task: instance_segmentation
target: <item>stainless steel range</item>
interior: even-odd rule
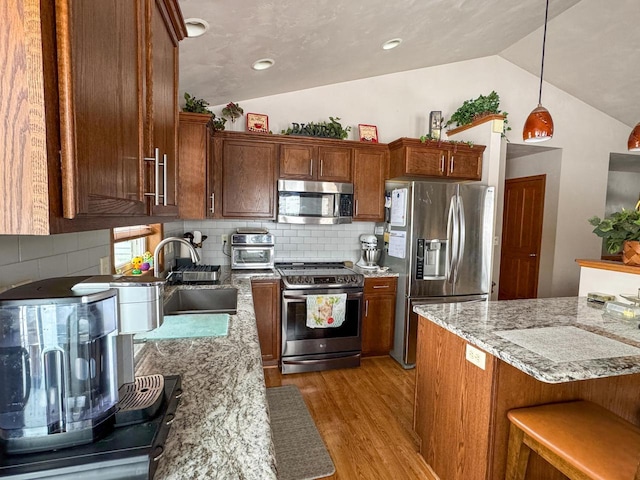
[[[364,277],[340,263],[279,263],[276,267],[282,278],[282,344],[281,371],[285,374],[325,370],[339,368],[356,367],[360,365],[361,345],[361,320]]]

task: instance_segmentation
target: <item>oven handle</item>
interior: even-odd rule
[[[326,363],[327,359],[313,359],[295,360],[291,360],[284,357],[283,362],[289,365],[310,365],[322,363]],[[349,358],[361,355],[359,353],[355,353],[351,355],[340,358]]]
[[[286,299],[300,300],[304,300],[306,301],[307,296],[312,295],[314,294],[310,293],[306,295],[293,295],[283,294],[283,298]],[[347,299],[354,298],[359,298],[363,296],[363,292],[351,292],[347,294]],[[330,295],[332,294],[328,294],[324,293],[320,295]],[[334,294],[339,294],[340,292],[337,293]]]

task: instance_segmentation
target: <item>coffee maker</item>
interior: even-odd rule
[[[180,377],[134,377],[133,334],[159,327],[163,319],[162,308],[164,281],[153,277],[109,276],[51,278],[20,286],[0,294],[0,439],[0,475],[21,478],[29,472],[47,469],[47,478],[66,478],[80,465],[83,472],[112,470],[123,474],[107,478],[151,478],[158,463],[150,460],[169,434],[163,418],[176,412]],[[103,462],[109,457],[109,466]]]
[[[361,234],[360,239],[362,252],[361,255],[361,259],[355,264],[358,266],[365,269],[377,270],[379,268],[377,262],[380,256],[381,250],[377,248],[377,237],[372,234]]]

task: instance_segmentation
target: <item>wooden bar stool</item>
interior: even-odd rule
[[[571,479],[626,480],[640,480],[640,472],[638,466],[640,459],[640,429],[627,421],[600,406],[587,401],[576,401],[515,409],[508,412],[508,417],[511,423],[510,428],[506,475],[506,480],[521,480],[525,478],[530,451],[533,450],[554,467]]]

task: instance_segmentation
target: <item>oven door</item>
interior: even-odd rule
[[[362,289],[339,289],[292,290],[284,290],[282,301],[282,357],[336,353],[361,352],[361,317],[363,293]],[[306,326],[307,316],[307,310],[306,303],[308,295],[331,295],[347,293],[345,319],[341,327],[325,328],[310,328]]]

